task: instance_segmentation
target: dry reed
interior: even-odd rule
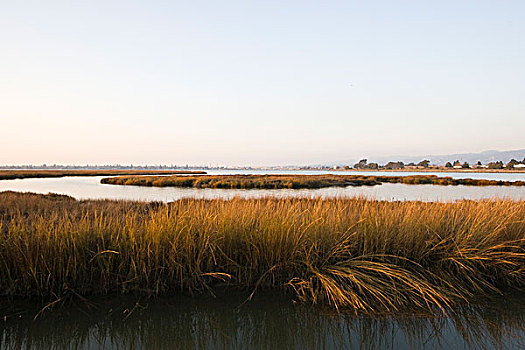
[[[523,288],[525,281],[525,202],[505,200],[462,201],[453,203],[389,202],[354,199],[273,198],[220,200],[182,199],[169,204],[120,201],[77,201],[67,196],[26,194],[3,192],[0,197],[0,293],[9,296],[57,297],[69,293],[80,295],[134,292],[159,295],[177,291],[193,292],[212,291],[220,288],[263,289],[280,289],[300,300],[328,304],[338,309],[373,312],[393,311],[410,306],[426,310],[445,309],[457,301],[467,301],[474,296],[500,293],[508,288]]]
[[[490,186],[525,186],[525,181],[510,181],[475,179],[456,179],[449,177],[439,177],[435,175],[395,176],[340,175],[216,175],[182,176],[123,176],[101,179],[102,184],[166,187],[224,188],[229,189],[279,189],[286,188],[291,189],[357,186],[372,186],[384,183],[398,183],[414,185],[422,184],[445,185]]]

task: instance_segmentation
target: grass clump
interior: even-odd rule
[[[365,176],[316,175],[204,175],[198,176],[122,176],[102,179],[100,183],[107,184],[144,186],[169,187],[221,188],[226,189],[289,189],[312,188],[338,187],[372,185],[380,184],[373,177]]]
[[[330,305],[334,308],[368,312],[393,311],[408,307],[426,310],[444,309],[459,301],[467,301],[476,296],[500,293],[508,288],[522,289],[525,284],[525,202],[505,200],[461,201],[452,203],[388,202],[359,199],[340,199],[276,198],[223,200],[183,199],[168,204],[120,201],[77,201],[69,197],[3,192],[0,197],[0,293],[7,296],[50,297],[73,293],[77,295],[96,295],[112,293],[141,293],[157,295],[178,291],[193,293],[227,288],[251,290],[270,289],[282,290],[296,299]]]
[[[454,179],[450,177],[438,177],[434,175],[399,176],[376,176],[354,175],[233,175],[179,176],[123,176],[101,179],[102,184],[144,186],[167,187],[221,188],[228,189],[312,189],[331,187],[364,186],[372,186],[384,183],[398,183],[414,185],[421,184],[446,185],[491,186],[525,186],[525,181],[504,181],[469,179]]]

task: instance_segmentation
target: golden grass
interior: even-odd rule
[[[54,177],[77,176],[101,176],[124,175],[158,175],[163,174],[167,175],[172,174],[205,174],[207,173],[202,171],[158,170],[0,170],[0,180],[2,180],[32,178],[45,178]]]
[[[198,292],[227,288],[284,290],[296,299],[331,305],[335,308],[370,312],[395,311],[409,306],[426,310],[444,309],[458,301],[467,301],[474,296],[499,293],[507,288],[523,288],[525,281],[525,202],[504,200],[463,201],[453,203],[387,202],[358,199],[337,199],[275,198],[218,200],[184,199],[169,204],[108,201],[77,201],[67,196],[26,194],[0,192],[0,293],[10,296],[61,296],[68,293],[80,295],[135,292],[158,295],[175,291]]]
[[[383,183],[422,184],[447,185],[492,186],[525,186],[525,181],[509,181],[474,179],[454,179],[450,177],[438,177],[434,175],[399,176],[338,175],[233,175],[179,176],[123,176],[101,179],[102,184],[167,187],[225,188],[230,189],[278,189],[287,188],[291,189],[360,186],[371,186]]]

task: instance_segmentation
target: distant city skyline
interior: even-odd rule
[[[110,2],[23,1],[2,3],[0,14],[0,164],[138,164],[241,165],[252,166],[325,164],[362,157],[377,158],[395,155],[449,154],[525,148],[525,40],[524,1],[433,2],[335,1],[316,3],[289,1],[252,3],[199,1],[165,2]]]

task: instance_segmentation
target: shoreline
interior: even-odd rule
[[[32,178],[55,178],[66,177],[89,176],[108,176],[131,175],[171,175],[184,174],[191,175],[206,174],[206,171],[194,171],[150,170],[119,170],[114,170],[0,170],[0,180],[8,180]]]
[[[360,172],[420,172],[426,172],[433,173],[431,172],[450,173],[511,173],[515,173],[519,174],[521,173],[525,173],[525,169],[518,169],[514,170],[504,169],[447,169],[422,168],[412,169],[402,168],[404,169],[328,169],[325,171],[329,171]]]

